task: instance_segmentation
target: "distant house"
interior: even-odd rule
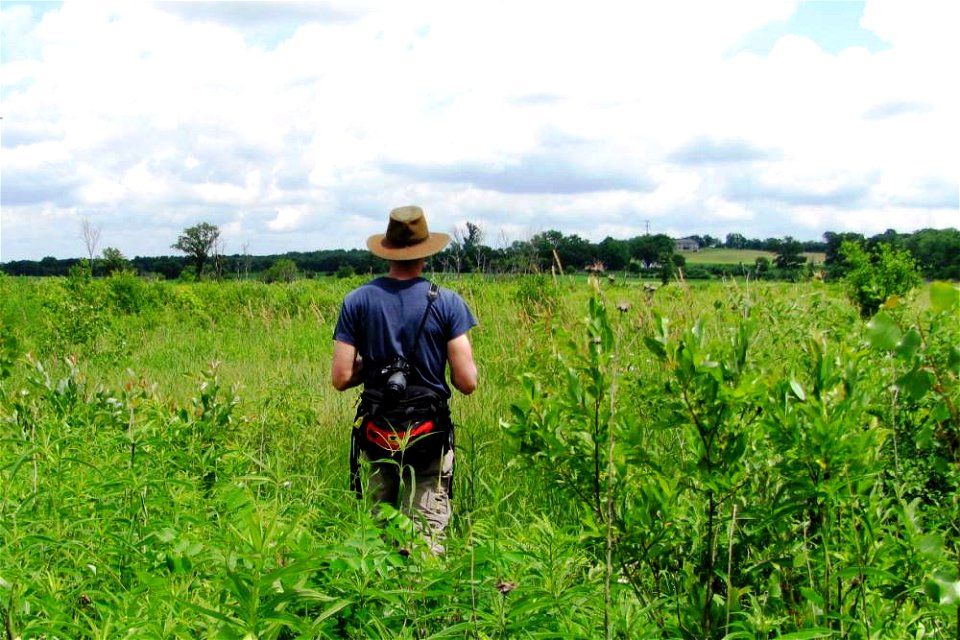
[[[679,252],[686,251],[698,252],[700,248],[697,239],[690,237],[685,237],[675,240],[675,251]]]

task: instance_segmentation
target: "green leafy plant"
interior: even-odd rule
[[[863,317],[870,317],[893,296],[905,296],[921,283],[921,279],[917,265],[909,251],[894,248],[885,243],[881,243],[870,252],[866,251],[860,243],[845,240],[839,249],[846,272],[844,279],[848,294],[859,308]]]
[[[444,285],[461,289],[482,322],[471,335],[484,378],[480,393],[452,404],[458,428],[455,509],[442,559],[426,553],[407,516],[356,500],[347,487],[346,449],[353,399],[326,384],[331,330],[341,298],[357,282],[328,278],[267,285],[260,282],[129,283],[130,313],[112,293],[111,279],[0,279],[3,335],[17,338],[0,346],[0,618],[9,637],[324,637],[429,638],[433,637],[956,638],[960,507],[955,443],[960,358],[955,284],[931,284],[929,299],[904,296],[864,321],[839,288],[826,281],[773,285],[751,279],[650,290],[626,281],[612,288],[571,278],[450,277]],[[72,333],[70,313],[82,303],[89,313]],[[550,295],[550,309],[534,306]]]

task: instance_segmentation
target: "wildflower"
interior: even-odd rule
[[[503,595],[506,595],[515,589],[517,586],[516,582],[500,580],[496,585],[497,590]]]

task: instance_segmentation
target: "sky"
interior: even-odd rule
[[[265,255],[338,248],[364,248],[367,236],[384,231],[390,209],[411,203],[424,207],[431,230],[456,234],[469,221],[484,230],[485,244],[497,248],[551,229],[597,242],[649,233],[820,239],[825,231],[874,233],[960,226],[960,84],[956,79],[960,3],[953,0],[780,1],[776,0],[576,1],[486,1],[146,2],[130,1],[4,2],[0,8],[0,262],[87,256],[83,226],[100,231],[97,249],[116,248],[126,257],[176,255],[171,246],[184,229],[204,221],[220,227],[224,254]]]

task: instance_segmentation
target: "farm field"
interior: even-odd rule
[[[837,285],[822,282],[778,283],[731,280],[656,288],[540,276],[502,278],[435,276],[436,281],[463,294],[481,324],[471,333],[481,378],[477,394],[450,403],[458,427],[454,517],[443,557],[431,557],[405,517],[388,508],[377,517],[348,490],[348,440],[357,392],[336,393],[328,382],[333,327],[341,298],[362,279],[299,281],[288,284],[147,282],[122,273],[105,279],[0,279],[0,614],[7,638],[957,638],[960,613],[960,389],[957,385],[960,337],[956,286],[936,282],[864,319]]]
[[[753,265],[758,257],[765,257],[772,261],[775,257],[774,253],[768,251],[747,249],[706,248],[699,251],[687,251],[679,252],[689,264],[736,264]],[[802,254],[807,257],[807,264],[822,265],[825,260],[825,253],[806,252]]]

